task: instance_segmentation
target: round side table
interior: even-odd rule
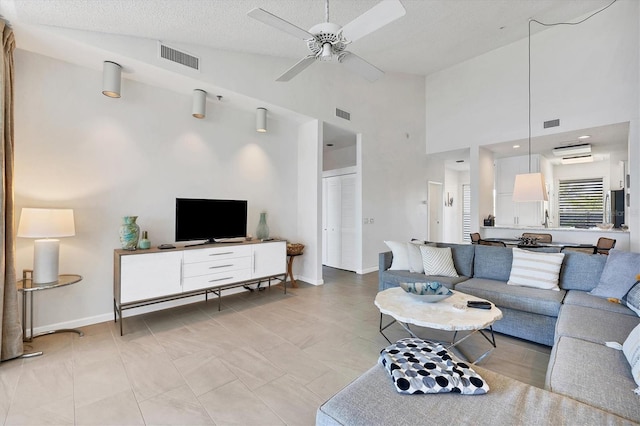
[[[36,291],[48,290],[73,284],[82,281],[82,276],[74,274],[60,274],[57,281],[46,283],[34,283],[32,279],[32,270],[25,270],[23,273],[23,279],[17,282],[17,290],[23,293],[22,302],[22,316],[23,342],[32,342],[34,338],[55,333],[68,332],[78,333],[81,338],[84,334],[82,331],[74,329],[63,329],[47,331],[34,335],[33,328],[33,311],[34,307],[33,294]],[[27,336],[26,323],[27,309],[29,313],[30,334]],[[29,357],[42,355],[42,351],[23,355],[22,357]],[[27,305],[27,295],[30,302]]]

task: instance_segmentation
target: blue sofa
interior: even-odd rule
[[[376,365],[326,402],[318,409],[316,421],[318,425],[357,424],[596,424],[640,424],[640,397],[632,391],[637,387],[624,354],[605,345],[607,341],[623,342],[640,321],[635,312],[623,305],[589,294],[598,284],[608,257],[566,251],[560,274],[559,291],[507,285],[513,256],[512,248],[475,245],[438,244],[442,247],[451,247],[455,268],[461,277],[451,280],[405,271],[389,270],[393,259],[391,252],[379,253],[379,291],[394,287],[403,281],[439,281],[451,288],[489,300],[501,309],[504,317],[492,326],[496,331],[552,347],[544,389],[539,389],[477,366],[473,367],[490,384],[491,390],[487,395],[469,397],[447,394],[432,398],[415,395],[409,396],[397,394],[383,367]]]

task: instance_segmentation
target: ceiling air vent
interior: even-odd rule
[[[160,43],[160,51],[159,53],[161,58],[168,60],[172,62],[177,63],[195,70],[199,70],[199,58],[190,54],[176,49],[168,46],[164,44]]]
[[[547,128],[556,127],[560,125],[560,121],[559,119],[556,119],[552,120],[546,121],[542,124],[545,129]]]
[[[350,121],[350,113],[346,111],[336,108],[336,116],[340,118]]]

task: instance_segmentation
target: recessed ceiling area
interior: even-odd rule
[[[352,147],[355,149],[356,145],[356,135],[353,131],[346,130],[331,124],[325,122],[323,125],[323,151],[329,151]]]
[[[547,158],[553,165],[561,164],[561,158],[553,154],[553,148],[587,143],[591,145],[591,153],[596,161],[606,159],[611,152],[628,152],[629,122],[620,123],[583,129],[531,138],[531,154],[538,154]],[[528,139],[511,141],[483,146],[494,153],[494,158],[503,158],[524,155],[528,155]],[[579,139],[579,136],[589,135],[589,139]],[[514,145],[519,145],[519,148],[514,148]]]

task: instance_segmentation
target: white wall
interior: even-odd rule
[[[533,36],[532,43],[532,137],[622,122],[630,122],[630,144],[629,167],[636,189],[640,180],[638,169],[640,142],[638,138],[640,53],[639,45],[640,3],[635,0],[620,0],[605,11],[580,25],[552,27]],[[435,153],[505,141],[525,139],[528,131],[527,118],[527,39],[517,42],[426,77],[426,153]],[[638,223],[639,195],[631,196],[631,212],[636,224],[632,228],[632,247],[640,251],[640,227]],[[543,129],[542,121],[559,118],[561,127]],[[473,182],[480,177],[472,164],[472,199],[480,195],[474,188]]]
[[[102,76],[100,72],[19,50],[16,54],[15,190],[17,218],[22,207],[66,207],[75,209],[76,236],[62,239],[60,272],[81,274],[84,278],[80,284],[36,294],[35,327],[60,323],[96,322],[112,318],[113,249],[120,247],[118,232],[122,215],[137,215],[141,228],[148,231],[153,245],[174,241],[175,197],[228,198],[249,200],[248,233],[255,234],[260,212],[266,209],[272,237],[297,238],[298,172],[295,162],[298,150],[298,125],[270,119],[268,134],[255,133],[255,116],[250,112],[209,104],[206,120],[191,118],[191,97],[128,80],[125,95],[119,99],[107,98],[100,93]],[[33,240],[17,238],[17,271],[32,266]]]
[[[359,134],[363,202],[359,209],[361,216],[375,218],[374,224],[363,226],[360,271],[376,270],[379,251],[386,250],[382,240],[418,234],[412,230],[423,226],[419,203],[424,197],[424,79],[416,76],[388,74],[374,85],[334,64],[316,64],[288,84],[274,82],[274,77],[291,64],[283,59],[208,50],[193,46],[184,48],[201,56],[203,69],[198,75],[167,65],[156,58],[157,47],[154,41],[61,30],[46,28],[57,47],[41,55],[64,55],[66,39],[76,52],[96,56],[95,68],[79,67],[22,50],[40,52],[17,33],[18,49],[16,56],[17,104],[16,193],[18,208],[29,205],[76,208],[78,236],[62,241],[62,270],[84,274],[83,283],[45,295],[53,304],[39,310],[36,325],[77,322],[88,317],[100,320],[111,316],[112,249],[119,247],[117,232],[121,215],[138,214],[141,227],[148,230],[153,244],[173,240],[173,199],[177,196],[248,198],[250,209],[249,232],[254,233],[260,210],[267,209],[272,235],[299,240],[307,245],[305,261],[296,267],[298,276],[321,284],[320,257],[313,252],[320,240],[313,230],[320,207],[319,189],[310,181],[321,165],[320,153],[317,140],[309,139],[299,121],[293,124],[277,114],[284,109],[335,124]],[[223,87],[227,97],[252,97],[269,108],[269,132],[263,136],[256,133],[254,111],[226,110],[223,103],[208,101],[208,118],[202,122],[190,117],[192,87],[209,87]],[[109,99],[101,95],[101,60],[114,60],[124,65],[122,99]],[[29,267],[31,260],[30,241],[18,240],[18,269]],[[349,124],[332,116],[337,106],[352,113]],[[189,91],[181,90],[175,82],[194,84]],[[57,309],[63,299],[72,309]],[[309,143],[304,152],[297,153],[305,140]],[[83,63],[79,55],[65,60]],[[301,185],[303,179],[311,186]]]
[[[339,169],[356,166],[356,145],[341,148],[324,151],[323,158],[323,170],[325,171]]]

